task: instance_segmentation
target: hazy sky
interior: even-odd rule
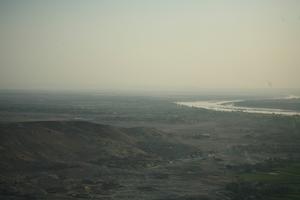
[[[219,88],[300,88],[300,0],[293,0],[164,0],[72,0],[68,1],[54,0],[45,1],[41,0],[0,0],[0,89],[147,89],[180,89]]]

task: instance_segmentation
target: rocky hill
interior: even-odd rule
[[[4,123],[0,124],[0,199],[89,199],[92,197],[102,198],[104,196],[117,191],[128,192],[131,187],[130,185],[144,176],[144,171],[170,162],[193,153],[195,149],[189,146],[182,144],[171,137],[167,137],[167,133],[151,128],[120,128],[83,121],[38,121],[34,122],[24,122]]]

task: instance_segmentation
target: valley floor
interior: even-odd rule
[[[300,133],[300,116],[265,115],[234,112],[227,113],[184,107],[173,104],[174,100],[156,99],[133,99],[128,97],[121,99],[114,97],[102,97],[86,104],[88,97],[76,104],[81,106],[69,106],[69,98],[63,97],[58,101],[32,105],[32,99],[23,102],[3,101],[0,107],[0,199],[98,199],[193,200],[206,200],[291,199],[299,199]]]

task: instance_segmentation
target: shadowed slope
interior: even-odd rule
[[[130,160],[133,158],[139,160],[160,160],[164,158],[174,158],[183,154],[192,152],[194,149],[168,140],[160,131],[154,129],[140,128],[133,128],[129,129],[119,128],[82,121],[41,121],[39,122],[28,122],[0,124],[0,153],[1,163],[0,165],[2,169],[11,169],[27,166],[23,163],[39,165],[43,164],[51,166],[47,163],[76,163],[81,162],[101,164],[106,164],[114,160]],[[176,152],[175,147],[176,145],[180,146],[180,153]],[[162,150],[168,150],[167,153],[161,154]]]

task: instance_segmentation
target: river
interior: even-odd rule
[[[288,110],[269,108],[250,107],[240,106],[235,106],[234,103],[244,101],[242,100],[222,101],[215,101],[211,100],[213,101],[202,101],[182,102],[176,102],[176,104],[191,107],[200,108],[217,111],[228,112],[243,112],[250,113],[271,114],[275,114],[291,116],[296,115],[300,115],[300,112]]]

